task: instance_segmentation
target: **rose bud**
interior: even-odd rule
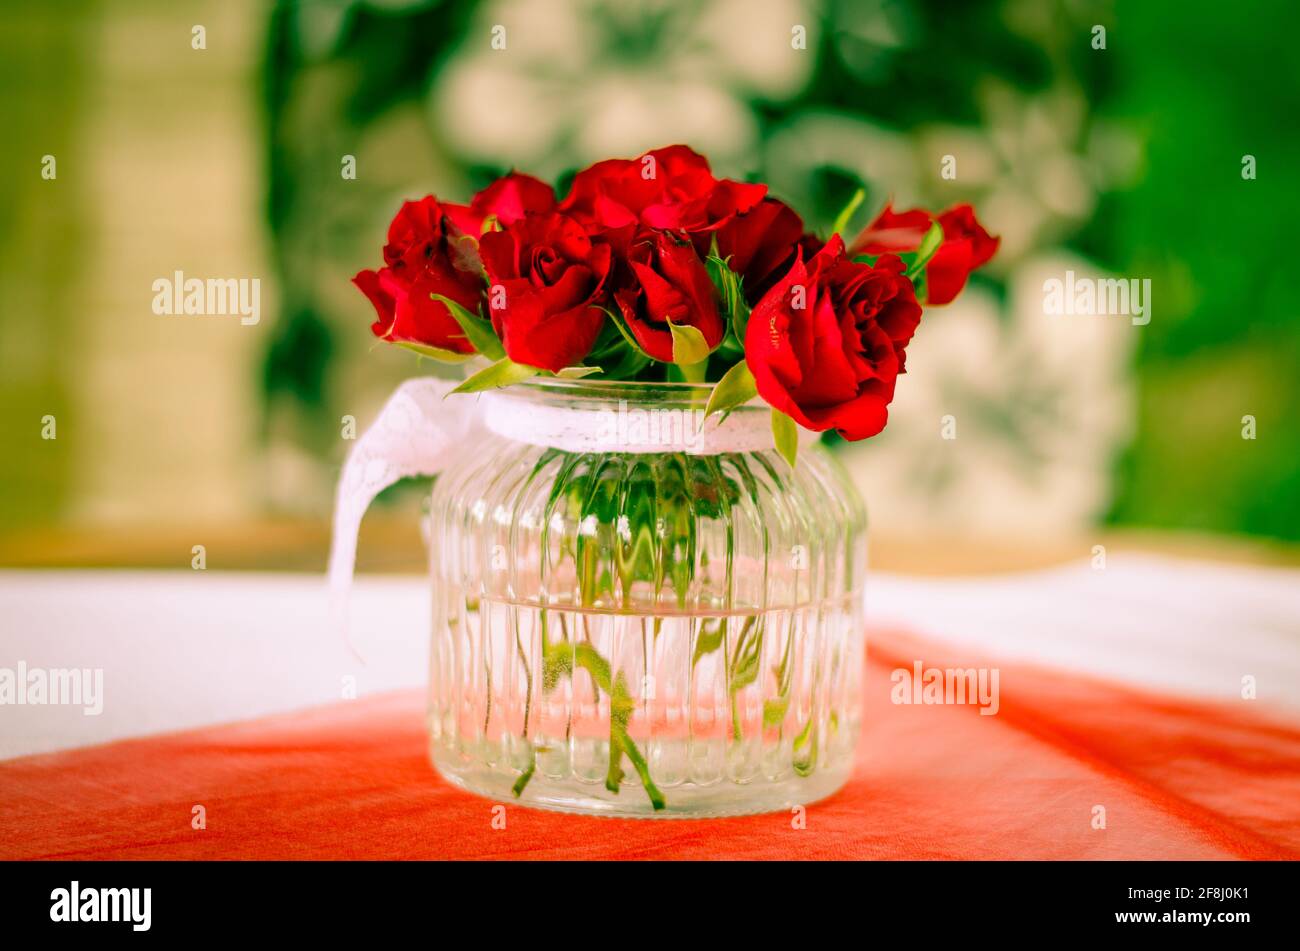
[[[927,304],[938,305],[950,303],[962,290],[970,273],[990,260],[999,246],[1000,239],[989,235],[976,219],[971,205],[959,205],[935,217],[920,208],[896,214],[888,204],[875,221],[855,239],[849,251],[850,257],[861,254],[908,253],[916,251],[935,220],[940,223],[944,234],[943,242],[925,267]]]
[[[850,441],[869,437],[883,430],[906,346],[919,322],[921,310],[900,258],[886,253],[872,266],[847,258],[842,240],[837,234],[806,263],[800,254],[786,275],[766,293],[751,314],[745,338],[745,360],[765,401],[809,430],[821,431],[833,428]]]
[[[673,362],[673,339],[669,324],[690,326],[699,330],[710,350],[720,345],[727,328],[718,312],[715,289],[704,264],[689,241],[661,231],[644,232],[633,242],[629,251],[627,284],[613,295],[630,331],[642,349],[652,358],[665,362]]]
[[[611,267],[612,252],[608,243],[593,240],[577,222],[561,214],[553,212],[523,217],[499,231],[490,231],[481,236],[480,253],[489,279],[488,314],[510,360],[554,372],[580,363],[592,349],[606,317],[602,308],[604,286]]]
[[[404,203],[391,223],[383,256],[388,265],[377,271],[361,270],[352,281],[369,298],[378,316],[371,329],[376,336],[392,341],[410,342],[470,355],[474,350],[445,305],[430,298],[435,293],[448,297],[473,312],[477,312],[484,284],[473,257],[463,253],[466,236],[448,219],[444,209],[431,195],[423,199]]]
[[[752,304],[759,299],[781,273],[785,271],[793,259],[804,232],[801,217],[782,202],[772,198],[767,198],[748,211],[730,217],[713,232],[701,232],[695,239],[697,249],[706,254],[716,234],[718,256],[728,261],[729,268],[741,276],[746,299]]]
[[[526,215],[553,211],[556,204],[554,192],[551,186],[531,176],[516,171],[501,177],[476,194],[468,206],[446,205],[447,215],[466,233],[476,237],[480,235],[485,225],[492,219],[502,226],[516,222]]]

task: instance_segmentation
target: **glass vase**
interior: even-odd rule
[[[510,386],[487,413],[489,434],[465,450],[437,479],[432,492],[430,544],[433,604],[429,717],[431,760],[449,781],[491,799],[575,812],[625,816],[720,816],[786,809],[831,795],[848,779],[859,728],[863,658],[862,591],[866,568],[866,520],[861,500],[829,453],[814,441],[802,446],[794,469],[772,448],[767,406],[745,405],[703,426],[709,385],[551,381]]]

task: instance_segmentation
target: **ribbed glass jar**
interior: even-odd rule
[[[862,590],[866,568],[866,512],[839,467],[818,444],[803,446],[794,470],[772,449],[699,453],[681,448],[682,430],[665,430],[662,451],[651,451],[643,431],[599,449],[547,446],[546,427],[531,428],[532,412],[574,411],[588,426],[594,412],[616,420],[677,413],[688,422],[701,420],[709,386],[551,381],[508,388],[519,409],[515,438],[494,434],[471,446],[438,477],[432,493],[430,548],[434,600],[429,713],[432,761],[449,780],[489,798],[569,811],[631,816],[727,815],[784,809],[828,796],[847,780],[859,727],[863,653]],[[732,412],[712,443],[725,451],[729,433],[767,431],[768,409],[747,405]]]

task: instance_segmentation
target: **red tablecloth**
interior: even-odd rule
[[[1300,858],[1300,724],[1260,712],[1251,701],[1218,706],[1170,699],[1053,671],[1000,664],[1000,711],[983,717],[974,706],[897,706],[890,701],[890,672],[921,660],[928,666],[977,666],[980,662],[897,633],[872,632],[867,668],[865,725],[854,778],[839,795],[808,807],[805,828],[795,828],[789,814],[710,820],[658,821],[587,818],[541,812],[506,803],[506,828],[493,828],[493,803],[459,791],[441,780],[426,761],[422,694],[404,691],[260,720],[0,762],[0,858],[156,859],[161,858],[618,858]],[[193,806],[205,807],[206,829],[192,829]],[[1105,808],[1105,829],[1094,828],[1098,805]]]

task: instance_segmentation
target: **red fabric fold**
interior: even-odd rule
[[[836,797],[808,806],[803,829],[786,813],[717,820],[656,821],[577,817],[531,810],[507,801],[505,829],[493,828],[493,803],[457,790],[439,778],[426,759],[422,693],[406,691],[253,721],[0,762],[0,858],[154,859],[387,858],[523,859],[862,858],[951,859],[1300,858],[1300,724],[1259,711],[1253,702],[1212,704],[1169,698],[1058,671],[1000,663],[998,714],[982,716],[977,706],[895,704],[891,699],[893,670],[979,666],[982,662],[899,632],[872,632],[865,681],[864,729],[853,779]],[[197,805],[204,806],[206,829],[191,827]]]

